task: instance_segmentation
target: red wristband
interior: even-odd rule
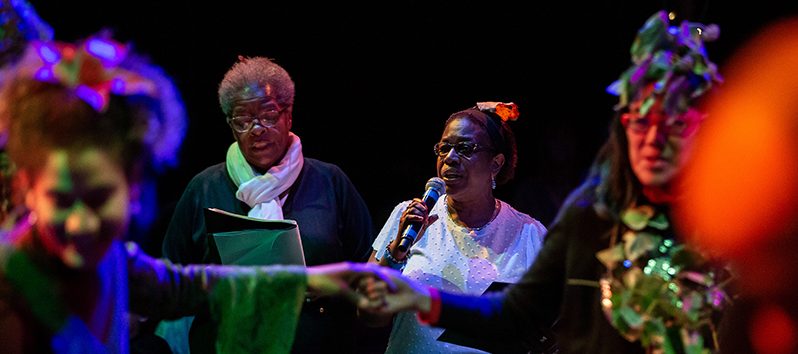
[[[441,313],[441,299],[439,291],[435,288],[429,286],[430,304],[430,308],[428,312],[417,312],[417,316],[419,321],[424,324],[429,325],[435,325],[439,320]]]

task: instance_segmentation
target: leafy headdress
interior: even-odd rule
[[[663,96],[664,110],[670,115],[685,111],[692,100],[706,93],[714,83],[719,83],[723,80],[718,73],[716,65],[709,60],[703,42],[713,41],[719,37],[719,29],[717,25],[706,25],[695,22],[682,21],[679,26],[671,26],[666,11],[659,11],[650,17],[638,32],[630,51],[633,64],[614,82],[606,89],[609,93],[619,96],[619,101],[615,108],[617,110],[625,109],[633,99],[643,99],[640,111],[640,115],[645,115],[654,102],[657,96]],[[635,97],[646,91],[651,91],[647,97]]]

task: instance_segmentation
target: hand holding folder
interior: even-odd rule
[[[265,220],[237,214],[214,208],[205,208],[206,231],[210,238],[209,242],[215,245],[223,265],[272,265],[276,264],[289,265],[305,265],[304,255],[301,240],[297,223],[292,220]]]

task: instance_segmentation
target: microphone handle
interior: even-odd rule
[[[409,224],[406,228],[402,235],[399,245],[397,247],[400,252],[406,252],[412,246],[416,239],[421,225],[415,224]],[[426,205],[428,212],[434,206],[437,201],[439,197],[439,191],[430,187],[425,193],[422,198],[422,202]]]
[[[406,252],[411,247],[414,242],[417,235],[418,231],[413,228],[414,224],[409,224],[403,233],[400,242],[397,249],[401,252]]]

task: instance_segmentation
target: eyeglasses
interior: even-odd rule
[[[445,157],[453,148],[460,157],[469,158],[475,153],[479,151],[488,151],[491,149],[472,142],[459,142],[455,144],[444,142],[440,142],[434,145],[434,152],[436,156],[441,157]]]
[[[674,116],[665,116],[664,114],[651,112],[643,117],[638,112],[632,112],[626,113],[621,116],[621,122],[626,128],[635,133],[642,134],[647,133],[652,126],[656,125],[659,129],[663,129],[668,135],[678,137],[686,137],[693,133],[697,128],[702,120],[705,119],[705,115],[701,114],[697,110],[691,109],[684,113]]]
[[[259,111],[257,117],[249,116],[236,116],[227,119],[228,124],[238,133],[247,133],[253,128],[256,121],[263,127],[274,127],[278,122],[282,113],[286,108],[282,108],[280,109],[272,109]]]

